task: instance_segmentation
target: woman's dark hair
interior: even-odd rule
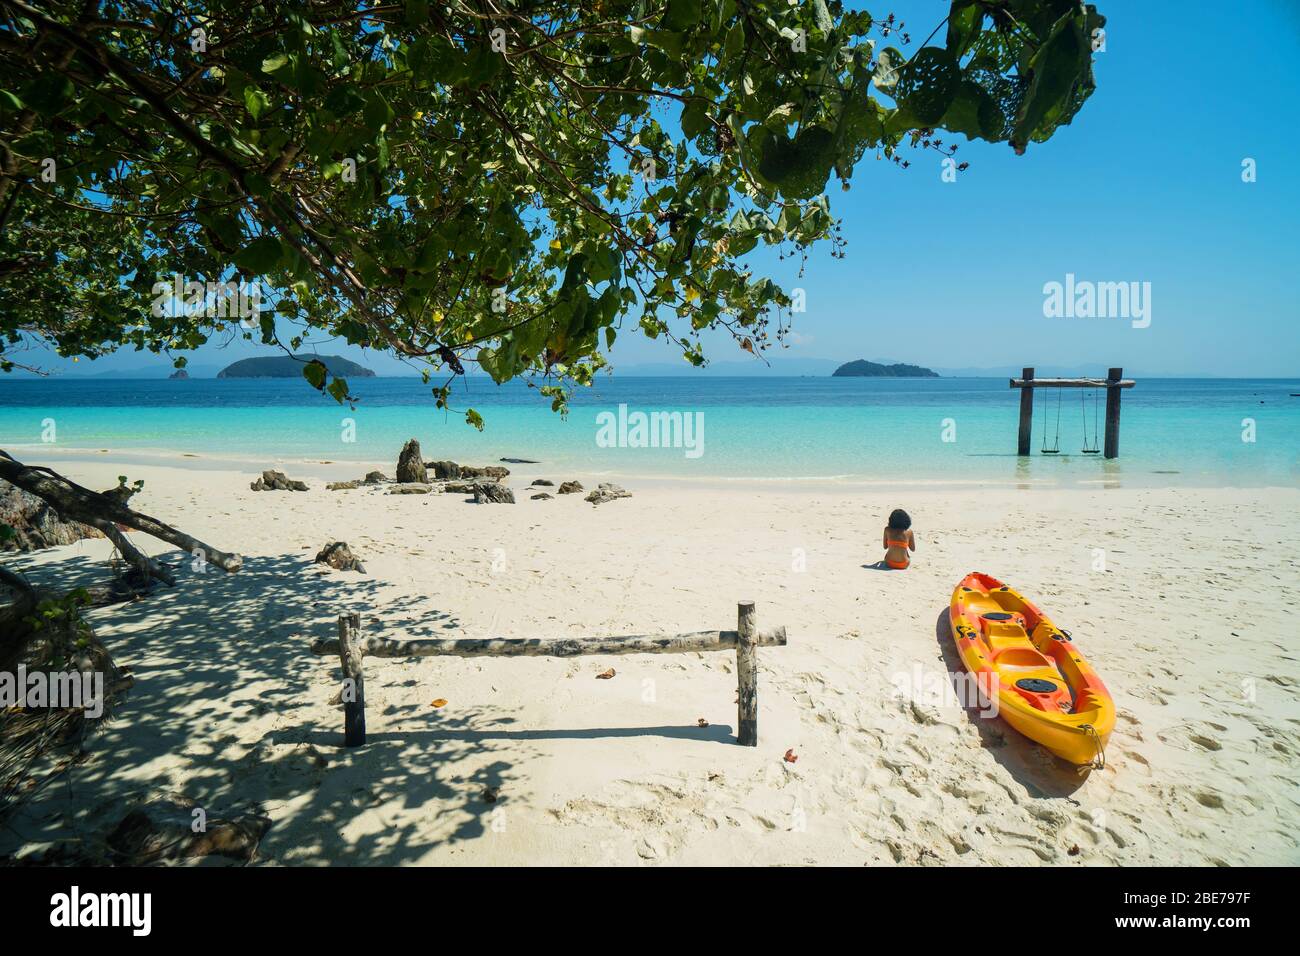
[[[893,530],[904,531],[909,529],[911,524],[910,516],[903,509],[895,509],[890,515],[888,521],[888,527]]]

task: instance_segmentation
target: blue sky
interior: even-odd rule
[[[855,172],[852,192],[831,194],[850,242],[847,261],[817,255],[801,283],[808,291],[810,311],[795,324],[804,342],[790,353],[845,358],[883,356],[934,366],[1095,364],[1143,368],[1150,374],[1300,375],[1300,241],[1300,140],[1295,107],[1300,97],[1300,5],[1291,0],[1246,0],[1215,12],[1170,0],[1102,0],[1098,8],[1108,17],[1106,51],[1094,57],[1098,88],[1072,125],[1017,158],[1007,146],[963,142],[957,156],[972,165],[954,184],[941,182],[938,156],[922,153],[905,172],[868,160]],[[1117,320],[1043,318],[1043,283],[1064,280],[1066,272],[1097,281],[1151,281],[1153,321],[1145,330]],[[918,44],[942,17],[946,3],[892,4]],[[1257,160],[1258,182],[1241,182],[1242,158]]]
[[[845,194],[832,183],[832,211],[843,219],[848,259],[831,259],[828,246],[812,254],[804,278],[796,278],[793,264],[761,249],[750,257],[755,270],[807,291],[808,312],[797,316],[792,348],[772,358],[882,358],[938,367],[1118,365],[1156,375],[1300,376],[1300,239],[1300,139],[1295,116],[1300,93],[1300,5],[1292,0],[1248,0],[1213,10],[1170,0],[1102,0],[1097,6],[1108,18],[1106,49],[1094,58],[1098,88],[1073,124],[1019,158],[1006,146],[962,142],[956,158],[972,164],[954,183],[942,182],[939,154],[917,151],[907,171],[866,157]],[[1063,281],[1069,272],[1080,280],[1151,283],[1151,325],[1138,329],[1127,320],[1045,318],[1043,284]],[[672,348],[629,331],[619,338],[612,356],[615,368],[678,360]],[[916,1],[889,5],[907,25],[915,49],[946,14],[947,3]],[[240,344],[221,351],[209,346],[190,357],[195,366],[219,366],[249,354],[270,354]],[[166,366],[166,360],[129,351],[77,371]],[[320,352],[341,352],[387,374],[401,368],[380,356],[320,343]],[[745,359],[729,338],[717,337],[708,355],[721,363]],[[1257,182],[1242,183],[1242,160],[1257,162]]]

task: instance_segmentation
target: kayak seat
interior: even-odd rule
[[[982,631],[990,638],[997,636],[1018,636],[1022,639],[1027,637],[1023,617],[1006,612],[986,612],[979,615],[979,621]]]
[[[992,661],[997,666],[1008,666],[1040,669],[1046,667],[1052,667],[1051,661],[1035,648],[1028,641],[1022,640],[1013,644],[1009,643],[993,650]]]
[[[1032,644],[1046,654],[1054,642],[1063,640],[1059,631],[1046,622],[1040,622],[1033,630],[1031,636]]]

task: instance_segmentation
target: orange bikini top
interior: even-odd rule
[[[889,547],[895,547],[906,548],[910,547],[909,543],[906,539],[900,540],[886,538],[886,545]]]

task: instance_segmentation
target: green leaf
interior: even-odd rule
[[[471,408],[466,411],[465,416],[466,423],[480,431],[484,431],[484,421],[482,417],[478,412]]]
[[[724,62],[729,62],[738,58],[743,54],[745,47],[745,39],[743,25],[743,21],[739,21],[727,32],[724,48]]]
[[[763,121],[763,125],[775,132],[784,133],[795,120],[797,107],[795,103],[784,103],[773,108]]]
[[[346,380],[342,378],[336,377],[330,381],[327,391],[338,403],[342,404],[348,397],[348,385]]]
[[[1029,140],[1051,130],[1060,122],[1068,122],[1073,114],[1069,103],[1077,86],[1091,91],[1091,47],[1075,19],[1075,10],[1060,17],[1049,38],[1037,51],[1030,61],[1032,78],[1011,135],[1012,145],[1021,151]]]
[[[261,71],[265,73],[272,74],[286,67],[289,62],[289,56],[282,52],[278,52],[264,59],[261,65]]]
[[[318,390],[323,390],[328,372],[327,368],[319,359],[313,359],[303,366],[302,372],[303,376],[312,386]]]
[[[935,126],[951,105],[961,82],[961,73],[953,56],[948,50],[937,47],[924,47],[900,70],[898,80],[893,92],[895,98],[922,126]]]
[[[1001,138],[1005,124],[1005,120],[996,102],[982,87],[971,81],[963,81],[954,100],[938,125],[948,131],[965,134],[969,139],[983,139],[996,142]]]
[[[395,114],[385,98],[379,92],[373,92],[366,100],[364,118],[366,125],[372,134],[377,134],[383,127],[392,122]]]
[[[683,134],[688,138],[694,139],[711,128],[707,111],[703,101],[692,99],[683,109],[680,122]]]
[[[198,222],[209,229],[214,233],[221,244],[232,249],[241,245],[242,232],[239,220],[235,217],[216,211],[196,213],[195,217]]]
[[[283,249],[279,238],[274,235],[266,234],[255,239],[234,255],[234,262],[255,276],[264,276],[278,268],[283,260]]]
[[[341,118],[349,116],[367,107],[367,100],[356,87],[350,84],[334,87],[325,98],[323,104],[328,111]]]
[[[331,65],[336,69],[340,69],[347,65],[348,61],[348,53],[343,41],[339,30],[332,28],[329,32],[329,38],[331,46]]]
[[[834,137],[831,131],[819,126],[803,127],[793,140],[765,129],[757,144],[759,154],[758,168],[761,175],[779,188],[783,196],[794,199],[809,199],[821,193],[831,172],[834,159]]]
[[[463,65],[464,83],[472,89],[490,85],[503,68],[503,56],[487,45],[479,45],[472,50]]]
[[[984,12],[977,0],[955,0],[949,12],[946,44],[948,50],[955,60],[959,60],[968,52],[980,32],[984,17]]]
[[[587,264],[587,279],[593,283],[601,283],[613,277],[619,268],[619,261],[617,255],[611,250],[601,246],[592,253]]]
[[[270,106],[270,100],[266,93],[253,86],[249,86],[244,88],[243,98],[247,111],[254,120],[259,120]]]
[[[700,22],[702,15],[702,5],[700,0],[668,0],[664,14],[660,22],[666,29],[674,31],[686,31],[693,27]]]
[[[650,46],[660,50],[673,59],[680,59],[683,53],[685,37],[680,33],[663,30],[646,30],[643,40]]]

